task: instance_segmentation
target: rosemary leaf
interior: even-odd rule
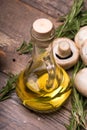
[[[82,26],[87,25],[87,11],[83,11],[83,8],[84,0],[74,0],[74,3],[72,7],[70,12],[65,16],[59,19],[63,21],[63,24],[56,29],[56,37],[67,37],[73,39],[74,39],[75,35],[80,28]]]
[[[18,76],[16,75],[11,74],[10,76],[9,74],[9,77],[5,86],[1,88],[3,89],[0,90],[0,101],[2,101],[10,97],[10,95],[13,91],[14,89],[15,91],[16,81]]]
[[[24,40],[22,44],[17,50],[19,53],[20,54],[24,54],[28,53],[32,51],[33,47],[31,41],[30,43],[26,43]]]

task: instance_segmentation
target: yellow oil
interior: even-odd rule
[[[17,94],[21,100],[24,106],[28,107],[28,108],[38,112],[49,113],[47,112],[52,112],[56,110],[64,103],[71,93],[70,80],[69,76],[68,75],[65,71],[65,70],[60,67],[58,68],[57,68],[55,72],[56,72],[56,75],[53,81],[52,81],[53,83],[51,88],[49,89],[47,89],[48,79],[49,81],[49,76],[47,72],[45,71],[41,76],[35,75],[36,76],[32,75],[31,74],[30,78],[25,76],[25,73],[26,71],[21,72],[18,79],[17,84],[16,90]]]

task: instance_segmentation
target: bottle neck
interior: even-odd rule
[[[31,40],[33,44],[33,47],[35,43],[37,47],[40,48],[47,48],[54,38],[55,34],[55,32],[54,27],[51,31],[51,32],[44,34],[46,33],[42,34],[36,33],[33,29],[32,27],[31,30]]]
[[[40,55],[44,53],[46,50],[47,52],[47,49],[52,42],[54,38],[55,34],[55,32],[54,28],[51,30],[52,31],[46,34],[39,34],[34,32],[33,28],[31,28],[31,41],[33,45],[33,49],[32,54],[33,59],[35,59],[35,58],[39,56],[37,55]],[[49,34],[49,35],[48,36],[48,34]]]
[[[46,52],[46,48],[42,48],[38,46],[37,45],[35,42],[33,46],[32,57],[34,61],[39,55],[41,55]]]

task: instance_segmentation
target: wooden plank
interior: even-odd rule
[[[37,11],[39,10],[33,8],[28,5],[28,7],[26,4],[19,2],[21,1],[11,0],[0,0],[0,31],[1,31],[8,35],[12,38],[18,41],[22,42],[23,40],[28,41],[30,40],[30,28],[34,20],[36,20],[37,18],[46,17],[44,18],[49,18],[56,26],[56,23],[57,25],[56,20],[40,11]]]
[[[0,44],[4,44],[4,47],[0,49],[2,49],[5,53],[5,56],[1,56],[0,59],[0,70],[5,73],[9,73],[10,72],[16,74],[17,74],[25,68],[28,63],[28,62],[30,58],[30,56],[28,55],[24,56],[26,55],[19,55],[16,50],[20,45],[20,42],[16,41],[5,34],[4,35],[1,31],[0,33]]]
[[[73,2],[73,0],[54,0],[56,1],[48,0],[20,0],[40,10],[46,13],[47,14],[48,14],[53,17],[58,18],[59,15],[63,15],[67,13],[69,12],[67,11],[69,11],[71,6]]]
[[[0,73],[0,90],[4,85],[5,87],[5,85],[7,81],[8,77],[5,73],[1,72]]]
[[[51,16],[55,18],[59,18],[57,17],[62,16],[66,14],[67,14],[70,9],[72,5],[74,0],[53,0],[55,1],[49,0],[19,0],[22,1],[32,6],[32,7],[36,7],[35,8],[40,10],[45,13],[50,15]],[[84,8],[85,6],[87,10],[87,1],[85,0],[84,0],[85,1],[85,5]]]
[[[67,111],[63,109],[60,110],[55,113],[47,114],[43,114],[35,113],[27,109],[19,104],[20,103],[11,99],[9,99],[0,103],[0,129],[7,130],[13,130],[15,129],[20,130],[24,130],[26,127],[26,130],[32,130],[30,129],[37,130],[45,130],[43,129],[50,130],[66,130],[65,126],[63,125],[67,123],[68,123],[68,119],[70,115],[71,114]]]

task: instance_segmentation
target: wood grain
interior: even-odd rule
[[[71,7],[73,4],[74,0],[53,0],[55,1],[49,0],[19,0],[22,1],[27,4],[28,4],[37,9],[40,10],[45,13],[55,18],[59,18],[57,17],[62,16],[66,14],[70,11]],[[84,0],[84,4],[85,2],[84,6],[87,10],[87,0]]]
[[[0,0],[0,31],[6,34],[11,37],[11,38],[16,40],[22,42],[23,40],[28,41],[30,40],[30,28],[34,20],[36,20],[38,18],[43,18],[41,17],[49,18],[55,25],[58,24],[55,19],[54,19],[48,15],[44,14],[44,13],[39,11],[34,8],[33,8],[30,6],[20,2],[21,1],[13,0]]]
[[[53,17],[58,18],[58,16],[63,15],[67,13],[69,12],[67,11],[69,11],[71,6],[73,2],[73,0],[53,0],[55,1],[49,0],[20,0],[40,10],[48,14]]]
[[[0,118],[1,116],[0,121],[0,129],[6,130],[5,129],[13,130],[15,129],[20,130],[24,130],[26,127],[26,130],[32,130],[30,129],[37,130],[45,130],[43,129],[50,130],[66,130],[66,128],[64,126],[65,123],[68,123],[68,119],[70,114],[69,112],[63,109],[63,108],[55,113],[51,114],[41,114],[35,113],[27,109],[19,104],[19,101],[18,103],[16,99],[16,101],[12,99],[7,99],[9,100],[0,103]]]
[[[25,67],[28,63],[30,56],[28,55],[24,56],[26,55],[19,55],[16,50],[18,50],[16,49],[20,46],[20,42],[16,41],[5,34],[4,35],[1,31],[0,34],[0,43],[4,45],[3,46],[1,49],[2,50],[6,53],[5,54],[4,56],[0,56],[0,70],[5,73],[11,73],[9,72],[16,74],[17,74],[25,68]]]

